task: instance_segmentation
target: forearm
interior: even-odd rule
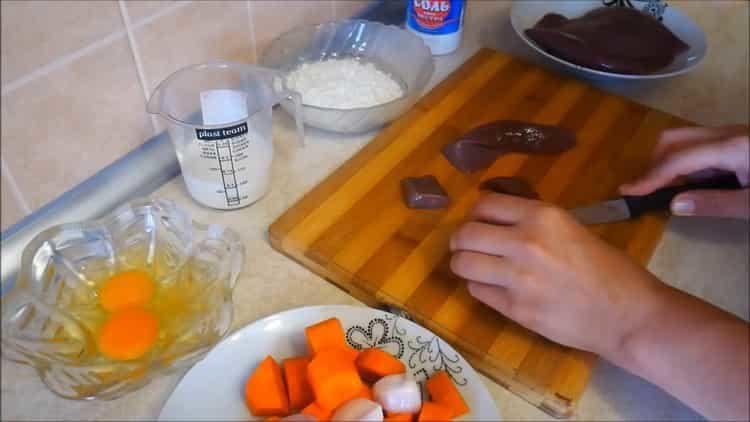
[[[750,369],[749,360],[749,327],[747,323],[734,316],[675,289],[665,288],[657,306],[645,315],[643,323],[623,340],[620,350],[616,351],[609,357],[613,362],[659,386],[709,418],[717,420],[747,420],[750,412],[748,402]]]

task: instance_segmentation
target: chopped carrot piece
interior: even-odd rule
[[[330,348],[347,348],[344,331],[340,322],[337,318],[331,318],[306,328],[305,331],[309,349],[313,356],[322,350]]]
[[[413,418],[414,415],[407,413],[391,413],[393,414],[389,414],[384,418],[384,422],[410,422],[414,419]]]
[[[325,408],[321,406],[317,403],[313,402],[301,411],[302,414],[310,415],[318,419],[319,422],[329,421],[332,415],[333,411]]]
[[[388,353],[380,349],[374,348],[361,351],[358,356],[356,362],[357,367],[363,379],[369,382],[373,382],[387,375],[400,374],[407,371],[403,363]]]
[[[274,416],[270,416],[272,417],[265,418],[264,421],[267,422],[280,422],[281,420],[281,418]]]
[[[348,346],[347,346],[342,349],[345,352],[352,362],[355,362],[356,360],[359,356],[361,352],[360,351],[355,349]]]
[[[373,397],[373,393],[371,388],[367,385],[363,385],[362,389],[361,390],[355,397],[356,398],[363,398],[367,399],[371,401],[375,401]]]
[[[284,381],[285,379],[289,400],[290,408],[296,410],[303,409],[314,401],[314,397],[307,376],[307,368],[311,359],[305,357],[300,357],[283,360],[283,365]]]
[[[417,421],[420,422],[435,422],[452,421],[452,412],[450,408],[433,402],[423,402]]]
[[[324,349],[315,356],[308,366],[308,379],[318,404],[327,409],[335,409],[340,405],[356,396],[361,392],[363,385],[353,360],[351,360],[348,353],[343,349]]]
[[[432,401],[450,408],[452,413],[453,417],[457,417],[469,412],[469,408],[448,374],[444,371],[438,371],[426,383],[426,387],[430,395]]]
[[[254,371],[248,379],[246,384],[245,393],[246,403],[252,414],[256,416],[285,416],[289,414],[289,403],[287,394],[282,375],[282,370],[276,362],[271,356],[267,356]]]

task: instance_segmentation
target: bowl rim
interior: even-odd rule
[[[426,80],[430,80],[435,70],[435,60],[429,48],[422,38],[396,25],[386,24],[381,22],[362,19],[341,19],[315,24],[306,24],[296,26],[278,35],[270,42],[261,56],[260,65],[279,72],[284,86],[286,88],[286,72],[281,72],[278,68],[267,65],[267,58],[270,48],[289,35],[308,29],[319,29],[323,27],[329,27],[341,25],[347,23],[359,23],[386,28],[391,28],[403,32],[413,39],[418,41],[421,49],[427,53],[428,60],[425,64],[429,66],[429,74]],[[384,103],[365,107],[343,108],[322,107],[310,104],[302,103],[302,107],[323,111],[370,111],[381,107],[385,107],[407,99],[412,95],[418,95],[422,92],[410,94],[407,85],[407,90],[399,97]],[[290,90],[300,95],[299,91]],[[356,58],[358,56],[350,56]]]
[[[23,251],[18,275],[8,288],[3,291],[0,300],[3,305],[3,310],[0,314],[0,327],[5,328],[6,320],[6,308],[7,300],[12,300],[13,293],[22,294],[24,293],[15,289],[19,286],[27,283],[30,278],[29,269],[36,253],[43,244],[48,241],[52,234],[69,229],[76,230],[102,229],[108,232],[107,225],[123,213],[156,205],[178,215],[178,217],[190,225],[191,231],[191,238],[188,247],[192,248],[194,241],[192,234],[198,231],[211,231],[218,230],[221,234],[242,257],[238,275],[244,268],[245,246],[239,233],[233,229],[223,225],[210,223],[206,224],[193,219],[189,212],[171,199],[159,197],[144,196],[132,199],[119,205],[99,218],[58,224],[49,227],[41,231],[28,242]],[[118,365],[124,364],[141,365],[146,364],[149,368],[153,366],[154,361],[137,359],[130,361],[117,362]],[[102,364],[89,362],[78,364],[57,361],[56,364],[80,367],[97,367]],[[219,343],[231,330],[231,322],[215,342]],[[59,310],[65,318],[73,318],[64,310]],[[184,354],[188,356],[200,349],[190,349]],[[230,291],[234,290],[237,280],[228,286]],[[233,320],[234,304],[229,309]],[[4,347],[6,339],[4,332],[2,339]],[[161,368],[168,371],[170,367]],[[6,359],[5,352],[2,359]]]
[[[229,122],[209,124],[201,123],[191,123],[187,120],[179,118],[170,113],[162,110],[162,103],[164,100],[164,89],[180,77],[189,72],[201,71],[213,68],[213,70],[230,70],[242,72],[247,71],[257,73],[271,72],[269,70],[255,64],[244,63],[230,60],[217,59],[198,63],[191,64],[178,69],[168,75],[161,81],[153,89],[147,101],[147,112],[151,115],[163,118],[169,122],[183,127],[187,127],[211,129],[218,129],[239,124],[246,122],[258,113],[262,107],[257,109],[246,117]],[[267,77],[273,77],[273,71]],[[272,85],[269,89],[273,89]]]
[[[220,228],[225,235],[229,236],[234,244],[244,249],[244,245],[238,232],[226,226],[211,223],[207,224],[194,220],[187,211],[172,200],[167,198],[144,196],[127,201],[114,208],[99,218],[58,224],[49,227],[41,231],[30,240],[24,248],[22,253],[19,273],[14,283],[0,294],[1,299],[11,292],[21,279],[26,277],[24,269],[29,268],[30,261],[37,250],[53,233],[68,229],[79,229],[84,230],[104,227],[116,216],[123,212],[157,204],[176,213],[189,224],[193,230],[207,231],[212,228]]]
[[[703,50],[699,52],[696,58],[680,68],[668,72],[658,71],[654,73],[640,74],[630,74],[604,71],[576,64],[548,52],[525,35],[525,30],[529,28],[520,28],[516,17],[518,13],[518,3],[523,3],[523,1],[514,0],[511,5],[510,16],[511,25],[518,36],[529,46],[539,54],[567,67],[593,75],[608,77],[615,79],[634,80],[652,80],[678,76],[689,72],[695,69],[703,60],[708,52],[708,45],[705,32],[692,18],[684,13],[675,6],[671,4],[669,5],[670,13],[674,13],[684,19],[697,29],[702,40]]]

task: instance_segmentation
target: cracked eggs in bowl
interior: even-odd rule
[[[170,201],[161,199],[141,199],[129,203],[96,221],[58,225],[39,233],[25,248],[17,281],[2,295],[2,350],[4,358],[34,367],[49,389],[60,396],[73,399],[112,399],[141,387],[160,374],[195,363],[226,335],[232,320],[232,291],[243,265],[245,250],[237,233],[225,227],[194,222],[187,213]]]

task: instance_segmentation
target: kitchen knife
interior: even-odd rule
[[[720,189],[727,190],[743,188],[734,174],[730,174],[707,180],[663,188],[643,196],[623,196],[622,198],[603,202],[586,207],[575,208],[568,211],[583,224],[597,224],[613,222],[636,218],[647,212],[668,210],[673,198],[680,193],[691,190],[704,189]]]

